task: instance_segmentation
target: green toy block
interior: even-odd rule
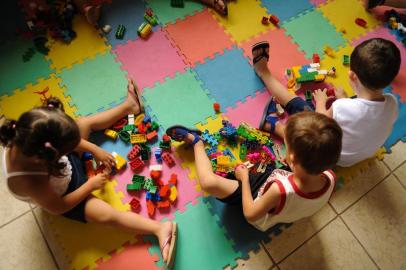
[[[144,14],[144,18],[147,22],[153,26],[157,25],[158,23],[158,22],[155,16],[149,16],[148,14]]]
[[[348,55],[343,55],[343,65],[349,65],[350,61],[350,59]]]
[[[152,194],[155,194],[157,191],[157,186],[151,186],[148,191]]]
[[[184,1],[182,0],[171,0],[171,6],[174,7],[183,8],[184,6]]]
[[[241,160],[245,160],[247,152],[247,146],[245,144],[241,144],[240,147],[240,149],[239,156]]]
[[[125,125],[122,130],[124,131],[128,131],[126,132],[131,131],[131,133],[134,129],[135,125]]]
[[[154,181],[150,178],[149,178],[145,180],[144,185],[144,190],[149,191],[152,186],[154,186]]]
[[[133,183],[141,183],[143,184],[145,180],[145,176],[140,175],[136,174],[134,174],[132,180]]]
[[[119,24],[115,35],[116,39],[123,39],[124,35],[126,31],[126,29],[124,25]]]
[[[154,130],[156,130],[156,132],[159,128],[159,124],[157,122],[153,121],[152,121],[151,125],[151,129]]]
[[[130,142],[130,135],[127,131],[121,130],[118,134],[120,139],[125,142]]]
[[[142,183],[139,182],[135,183],[127,184],[127,190],[131,191],[136,190],[137,190],[137,191],[142,189],[143,186]]]
[[[165,142],[161,141],[159,145],[160,148],[166,150],[170,150],[170,142]]]

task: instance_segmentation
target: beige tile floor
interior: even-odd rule
[[[257,253],[251,253],[249,260],[238,260],[238,269],[250,270],[281,269],[388,269],[406,269],[406,143],[399,143],[394,146],[390,155],[386,155],[384,161],[375,161],[372,166],[347,184],[333,196],[329,204],[316,214],[310,218],[298,221],[269,243],[263,244]],[[3,176],[1,173],[0,186],[1,203],[0,208],[0,269],[64,269],[60,253],[54,245],[45,238],[47,232],[40,226],[41,220],[41,211],[32,207],[28,204],[17,201],[8,193]]]

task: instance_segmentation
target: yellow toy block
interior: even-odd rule
[[[226,173],[228,168],[226,167],[228,166],[221,165],[217,165],[216,170],[218,172]]]
[[[230,157],[228,156],[218,156],[217,159],[217,165],[220,166],[229,166],[230,164]]]
[[[319,74],[315,76],[315,81],[317,82],[324,81],[326,77],[326,76],[322,74]]]
[[[142,122],[145,116],[144,114],[142,114],[138,115],[135,119],[134,124],[137,126]]]
[[[301,76],[299,71],[301,68],[301,66],[295,66],[291,68],[294,78],[299,78]]]
[[[176,186],[171,186],[170,191],[171,191],[170,194],[169,199],[171,202],[172,203],[176,201],[178,194],[178,192]]]
[[[114,140],[117,139],[118,135],[119,134],[115,131],[110,129],[106,129],[104,132],[105,135],[110,138]]]
[[[331,57],[332,57],[336,56],[334,55],[334,51],[331,47],[327,46],[325,46],[323,50],[324,50],[325,54]]]
[[[145,143],[147,140],[146,134],[132,134],[130,137],[130,142],[133,144],[141,143]]]
[[[112,154],[115,159],[116,164],[115,167],[118,171],[122,169],[122,168],[126,166],[127,161],[121,156],[115,152],[112,152]]]

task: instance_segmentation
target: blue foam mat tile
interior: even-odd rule
[[[398,117],[394,124],[393,129],[390,135],[386,141],[385,140],[384,146],[387,152],[389,153],[391,152],[390,148],[400,140],[404,141],[405,143],[406,139],[406,103],[400,101],[400,97],[397,93],[393,95],[397,98],[399,107],[398,108]],[[384,91],[385,93],[389,93],[394,94],[392,93],[392,89],[391,87],[387,87]]]
[[[271,235],[279,235],[283,229],[290,226],[292,224],[277,224],[265,232],[260,231],[258,230],[247,222],[243,214],[241,205],[231,205],[225,204],[216,199],[215,197],[210,196],[203,199],[206,204],[208,204],[209,209],[212,214],[218,216],[220,225],[225,229],[227,237],[232,240],[235,244],[233,247],[236,252],[240,252],[242,254],[242,258],[248,258],[249,254],[248,253],[253,250],[256,251],[261,247],[259,245],[261,241],[268,242],[271,240]]]
[[[199,79],[203,81],[204,86],[209,95],[216,100],[220,104],[222,108],[235,107],[238,101],[245,101],[246,97],[255,95],[257,91],[261,92],[265,91],[264,85],[255,72],[253,68],[249,63],[249,59],[244,56],[242,50],[238,49],[234,46],[231,50],[226,49],[222,55],[216,54],[215,59],[206,59],[205,63],[196,65],[195,70]]]
[[[312,9],[313,7],[309,0],[264,0],[260,2],[262,6],[267,9],[267,11],[271,14],[275,14],[282,22],[295,16],[309,9]]]

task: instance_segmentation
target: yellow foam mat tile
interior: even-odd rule
[[[223,27],[227,33],[231,35],[232,39],[239,43],[250,38],[266,31],[270,29],[276,28],[271,24],[267,26],[263,25],[261,22],[262,17],[268,15],[267,10],[261,6],[259,1],[253,0],[239,0],[237,1],[232,1],[228,2],[228,16],[222,16],[210,9],[210,11],[213,15]]]
[[[69,45],[61,41],[51,41],[50,50],[46,58],[51,62],[51,67],[56,69],[59,73],[62,68],[67,68],[76,63],[82,63],[84,59],[93,58],[96,54],[103,53],[110,48],[106,44],[106,39],[100,35],[99,31],[89,24],[83,16],[76,16],[73,21],[73,28],[77,35],[77,36]]]
[[[352,96],[355,94],[352,88],[349,83],[349,78],[348,74],[349,70],[349,65],[345,66],[343,64],[343,55],[347,55],[350,56],[353,49],[354,48],[349,45],[338,50],[334,52],[334,57],[332,57],[325,55],[320,64],[325,69],[329,69],[332,67],[336,67],[336,75],[333,77],[327,75],[326,82],[333,84],[336,87],[341,87],[344,89],[348,96]]]
[[[347,183],[353,179],[357,176],[369,169],[373,163],[375,159],[375,157],[363,161],[358,163],[353,166],[349,167],[336,167],[334,170],[337,176],[337,179],[341,177],[344,179],[344,183]]]
[[[61,216],[50,215],[46,215],[47,219],[47,228],[52,229],[53,237],[61,247],[66,257],[70,269],[95,269],[97,265],[96,261],[101,259],[106,260],[110,259],[109,253],[115,251],[119,252],[123,250],[123,245],[129,243],[136,243],[135,234],[125,232],[119,229],[90,223],[86,224],[68,219]],[[121,202],[121,194],[115,192],[116,180],[108,181],[103,190],[95,191],[93,194],[110,204],[116,209],[120,211],[127,211],[131,208],[128,204],[124,205]]]
[[[66,97],[64,94],[64,89],[60,85],[60,79],[55,74],[51,74],[49,78],[45,79],[39,79],[37,83],[33,85],[29,84],[22,90],[18,89],[14,91],[13,95],[9,96],[4,96],[0,97],[0,107],[4,115],[8,118],[12,119],[16,119],[23,113],[31,109],[36,106],[40,106],[42,103],[41,99],[45,97],[49,97],[51,96],[59,98],[62,102],[64,106],[66,113],[70,116],[74,118],[75,116],[76,108],[69,105],[70,101],[70,97]],[[42,91],[43,95],[40,94]]]
[[[359,0],[331,0],[324,4],[320,5],[318,8],[329,21],[335,26],[339,32],[342,27],[347,32],[343,34],[343,37],[350,41],[354,39],[371,31],[379,25],[379,21],[373,16],[373,14],[366,11],[361,4]],[[360,26],[355,23],[355,18],[360,18],[368,22],[365,28]]]

